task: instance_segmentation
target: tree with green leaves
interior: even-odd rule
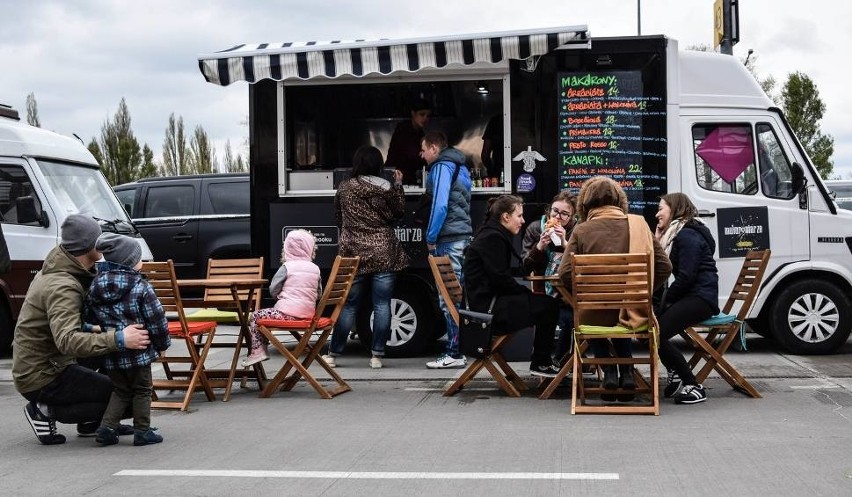
[[[218,166],[215,154],[215,150],[206,132],[200,124],[194,130],[193,135],[190,140],[190,154],[192,165],[191,170],[197,174],[218,172]]]
[[[781,91],[782,106],[789,123],[822,178],[829,178],[833,170],[832,156],[834,151],[834,139],[829,135],[823,134],[820,129],[820,122],[823,117],[826,107],[820,97],[819,92],[814,82],[805,74],[801,72],[795,72],[790,74]]]
[[[154,154],[151,148],[146,143],[142,150],[142,165],[138,176],[139,178],[154,177],[158,176],[159,172],[159,169],[154,159]]]
[[[162,155],[163,159],[161,172],[163,176],[169,176],[191,174],[190,152],[185,139],[183,118],[179,116],[176,120],[173,112],[169,117],[169,120],[163,145]]]
[[[102,126],[99,140],[92,139],[88,147],[98,161],[107,180],[112,186],[140,179],[143,168],[144,156],[141,148],[131,129],[131,117],[125,99],[122,97],[117,111],[112,120],[108,118]]]
[[[34,93],[29,93],[26,98],[27,122],[29,125],[37,127],[41,127],[40,119],[39,119],[37,103],[35,98]]]
[[[247,166],[240,154],[234,155],[229,139],[226,142],[223,163],[225,170],[230,173],[237,172],[247,172]]]

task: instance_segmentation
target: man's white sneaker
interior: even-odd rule
[[[427,362],[426,367],[430,369],[460,368],[465,367],[467,362],[465,357],[463,356],[460,358],[454,358],[448,355],[441,355],[434,361]]]
[[[383,367],[382,360],[378,357],[372,357],[369,364],[372,369],[378,369]]]
[[[330,367],[334,368],[336,367],[335,358],[334,356],[328,355],[323,355],[322,358]]]

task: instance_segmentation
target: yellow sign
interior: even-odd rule
[[[724,30],[723,0],[714,0],[714,30],[713,28],[714,35],[714,49],[720,46],[721,42],[725,35]]]

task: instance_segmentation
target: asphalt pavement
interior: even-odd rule
[[[188,412],[154,411],[152,420],[166,440],[162,444],[135,448],[128,438],[116,446],[100,447],[90,438],[76,438],[74,426],[58,425],[69,441],[61,446],[39,446],[23,415],[24,399],[13,390],[10,358],[0,359],[0,438],[3,448],[0,460],[0,487],[5,495],[223,495],[376,496],[463,495],[532,496],[571,495],[852,495],[852,340],[838,354],[827,356],[796,356],[784,354],[775,343],[756,336],[749,340],[749,352],[730,352],[727,357],[764,396],[760,399],[746,398],[714,374],[706,383],[710,399],[701,405],[681,406],[662,399],[660,416],[570,415],[570,388],[559,388],[551,400],[537,400],[537,381],[529,375],[527,362],[510,363],[533,388],[521,398],[507,398],[485,374],[453,397],[442,397],[442,391],[462,370],[427,370],[424,365],[430,358],[386,359],[384,369],[369,369],[369,355],[354,341],[338,361],[338,371],[354,389],[331,400],[321,400],[306,383],[268,399],[257,398],[257,385],[235,386],[231,402],[208,402],[197,393]],[[223,367],[230,359],[229,349],[213,349],[207,367]],[[275,353],[264,365],[272,373],[283,362]],[[230,327],[222,327],[219,335],[227,335]]]

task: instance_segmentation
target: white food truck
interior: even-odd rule
[[[738,60],[726,55],[678,50],[677,41],[662,36],[590,38],[585,26],[401,40],[251,44],[199,56],[199,66],[206,80],[219,86],[247,80],[249,97],[252,250],[269,262],[268,273],[276,269],[284,233],[296,227],[309,228],[319,239],[318,263],[327,268],[338,250],[332,201],[337,183],[345,177],[355,148],[371,144],[386,153],[395,125],[408,119],[411,99],[424,99],[432,104],[432,118],[427,129],[445,131],[453,145],[467,155],[475,177],[486,176],[473,187],[473,218],[478,225],[488,196],[511,192],[525,198],[527,221],[537,219],[546,203],[561,189],[577,191],[584,180],[603,173],[618,181],[627,191],[632,212],[644,215],[653,229],[659,196],[680,191],[692,198],[716,238],[721,304],[726,300],[748,249],[770,248],[773,254],[749,319],[753,330],[776,339],[791,352],[806,354],[830,353],[846,341],[852,326],[852,212],[838,209],[782,114]],[[396,230],[413,263],[397,285],[389,353],[416,354],[444,332],[428,267],[422,228],[406,216]],[[498,127],[497,142],[488,174],[483,173],[483,133]],[[423,190],[418,182],[404,186],[412,207]],[[370,334],[369,312],[364,312],[357,324],[362,340]]]

